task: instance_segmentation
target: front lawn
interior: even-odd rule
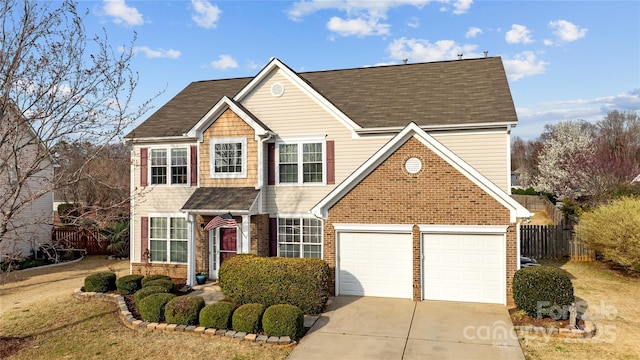
[[[619,275],[597,262],[570,262],[566,263],[542,260],[543,265],[556,266],[567,271],[571,275],[577,301],[585,300],[588,305],[587,312],[596,324],[598,328],[598,334],[595,338],[582,340],[554,338],[547,339],[540,336],[530,336],[519,340],[527,359],[551,360],[556,359],[640,359],[640,307],[637,303],[640,299],[640,279],[630,278]]]

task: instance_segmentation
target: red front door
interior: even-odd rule
[[[220,254],[219,265],[227,258],[237,253],[237,237],[236,228],[219,228],[220,236]]]

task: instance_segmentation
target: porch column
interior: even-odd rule
[[[250,215],[242,215],[242,222],[241,227],[242,225],[241,246],[240,253],[250,253],[251,251],[251,246],[250,241],[251,237],[250,230]]]
[[[196,284],[195,276],[196,258],[196,234],[197,226],[196,222],[195,215],[188,213],[188,246],[187,253],[188,251],[187,268],[187,274],[186,285],[192,286]]]

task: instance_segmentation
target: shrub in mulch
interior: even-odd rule
[[[116,280],[116,284],[117,290],[119,294],[124,295],[132,294],[142,288],[141,281],[144,277],[143,275],[131,274],[133,275],[128,275],[120,277]]]
[[[133,294],[133,298],[136,303],[138,303],[143,299],[152,294],[159,293],[169,293],[169,291],[165,288],[167,287],[157,286],[147,286],[137,291]]]
[[[261,329],[262,319],[263,314],[266,308],[263,304],[253,303],[251,304],[246,304],[242,305],[235,310],[232,316],[232,329],[238,332],[255,333],[259,333]]]
[[[173,292],[174,288],[174,284],[172,280],[162,279],[159,279],[147,282],[143,285],[143,288],[151,286],[157,286],[162,287],[167,289],[167,292]]]
[[[115,273],[111,272],[100,272],[87,276],[84,281],[84,292],[95,292],[106,293],[111,291],[116,290],[116,277]]]
[[[138,303],[136,305],[142,319],[148,322],[155,322],[159,323],[165,321],[165,313],[166,305],[172,300],[177,297],[176,295],[167,293],[156,293],[148,296],[143,299]]]
[[[230,329],[232,326],[232,316],[237,307],[235,304],[223,301],[213,304],[207,305],[200,311],[199,320],[200,326],[218,329]]]
[[[171,277],[170,277],[166,275],[154,274],[156,275],[149,275],[144,277],[141,281],[142,288],[148,286],[148,283],[152,281],[159,280],[167,280],[171,281],[172,280]]]
[[[304,315],[301,309],[296,306],[287,304],[280,304],[268,307],[262,316],[262,326],[265,333],[269,336],[289,336],[290,338],[297,339],[303,335],[304,329]]]
[[[166,304],[165,311],[165,318],[167,323],[182,325],[197,325],[198,323],[200,310],[205,306],[205,302],[203,298],[199,296],[182,296],[173,298],[170,302]],[[155,296],[154,294],[149,296]]]

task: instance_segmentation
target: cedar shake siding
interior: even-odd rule
[[[324,225],[324,259],[332,269],[333,279],[335,279],[336,251],[334,223],[371,224],[407,224],[414,225],[427,224],[450,225],[508,225],[507,238],[507,302],[512,303],[511,280],[516,269],[516,224],[510,224],[510,212],[490,195],[480,188],[417,140],[412,137],[328,210],[328,217]],[[418,226],[413,226],[414,300],[420,300],[421,295],[420,244],[420,232]],[[422,162],[424,167],[416,174],[409,174],[405,169],[405,161],[412,157],[418,157]]]

